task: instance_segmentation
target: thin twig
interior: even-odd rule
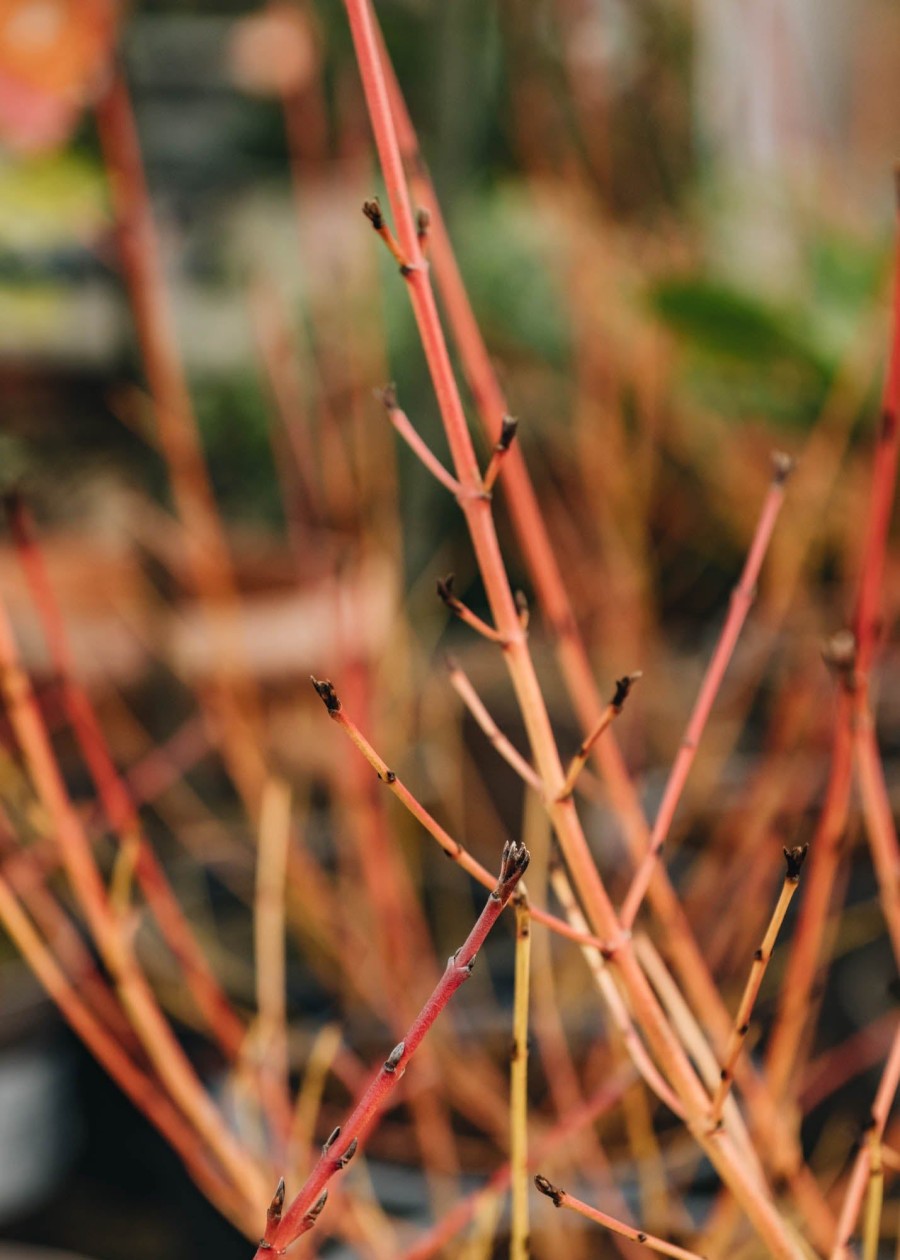
[[[500,432],[493,449],[490,461],[484,475],[482,485],[484,492],[490,493],[502,468],[509,450],[516,436],[518,427],[518,421],[514,416],[504,415],[501,421]]]
[[[640,670],[617,680],[614,695],[594,727],[583,741],[568,768],[559,799],[563,799],[571,794],[596,742],[620,713],[634,683],[643,676]]]
[[[791,458],[776,452],[773,478],[761,512],[742,574],[733,593],[727,617],[706,672],[668,779],[651,833],[649,850],[634,876],[623,903],[620,918],[624,931],[632,927],[650,882],[660,850],[668,835],[677,805],[695,758],[701,737],[755,595],[758,575],[784,499],[784,487],[792,466]]]
[[[330,681],[311,678],[313,685],[325,705],[329,715],[344,731],[373,768],[380,779],[439,844],[445,853],[482,886],[489,889],[494,886],[495,881],[488,870],[458,841],[452,837],[422,805],[375,750],[346,712]],[[586,928],[582,931],[544,910],[531,906],[532,918],[556,933],[579,944],[600,948],[605,944]]]
[[[543,1175],[537,1174],[534,1179],[536,1187],[541,1193],[550,1198],[556,1208],[568,1208],[609,1230],[659,1253],[680,1260],[705,1260],[696,1253],[677,1246],[637,1228],[628,1225],[594,1208],[560,1188],[554,1186]]]
[[[444,579],[438,579],[436,586],[438,596],[447,607],[461,620],[490,641],[503,645],[503,638],[495,628],[491,626],[466,606],[454,593],[454,575],[450,574]]]
[[[779,897],[760,946],[755,953],[750,973],[737,1012],[731,1037],[724,1058],[720,1083],[713,1100],[710,1115],[711,1128],[715,1128],[721,1123],[723,1106],[733,1083],[735,1066],[750,1027],[749,1021],[785,915],[799,883],[800,871],[806,856],[808,845],[784,850],[786,873]]]
[[[392,1051],[357,1103],[348,1119],[325,1145],[322,1155],[303,1187],[285,1212],[271,1242],[271,1248],[284,1248],[313,1226],[327,1199],[327,1184],[336,1173],[345,1167],[377,1118],[388,1097],[402,1077],[410,1060],[431,1027],[458,988],[469,978],[480,948],[515,890],[528,865],[529,855],[524,846],[509,842],[504,846],[498,882],[464,944],[449,960],[443,975],[404,1038]],[[254,1260],[266,1260],[266,1248],[259,1248]]]
[[[391,425],[435,479],[457,498],[463,493],[461,483],[454,477],[434,454],[413,426],[405,412],[398,406],[394,387],[389,385],[380,391],[379,395],[386,409]]]
[[[484,704],[464,670],[454,658],[448,658],[449,680],[483,732],[496,750],[530,787],[543,797],[543,784],[537,773],[500,730]]]
[[[511,1215],[510,1260],[528,1260],[529,1251],[528,1170],[528,1088],[531,920],[527,898],[520,890],[515,900],[516,945],[515,954],[512,1046],[510,1070],[510,1133]],[[533,799],[526,806],[526,815],[523,827],[523,841],[530,838],[528,810],[540,809],[540,804]]]

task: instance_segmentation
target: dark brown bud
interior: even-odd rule
[[[784,848],[783,851],[786,862],[786,879],[794,883],[799,881],[800,872],[806,857],[808,849],[808,844],[790,848]]]
[[[341,703],[330,680],[318,680],[311,674],[310,679],[315,689],[325,705],[330,714],[335,714],[341,711]]]
[[[437,593],[441,600],[450,608],[457,601],[453,589],[455,578],[455,574],[449,573],[445,579],[437,579],[436,586]]]
[[[358,1138],[354,1137],[347,1147],[343,1154],[335,1161],[336,1170],[339,1171],[345,1168],[353,1158],[358,1148]]]
[[[316,1221],[324,1208],[328,1198],[328,1190],[324,1190],[320,1197],[306,1214],[304,1220],[313,1225]]]
[[[564,1192],[550,1183],[548,1179],[538,1173],[534,1178],[534,1182],[537,1189],[552,1200],[555,1205],[558,1209],[561,1205]]]
[[[616,680],[614,695],[610,703],[615,710],[620,710],[628,696],[633,685],[637,681],[642,677],[642,671],[636,671],[631,674]]]
[[[384,1064],[384,1070],[391,1074],[395,1073],[398,1066],[405,1052],[405,1041],[401,1041],[393,1049]]]
[[[506,903],[527,868],[530,861],[530,854],[524,845],[515,841],[507,841],[504,846],[501,858],[501,865],[498,883],[491,896],[495,899]]]
[[[431,223],[431,214],[427,208],[421,207],[416,211],[416,223],[417,235],[420,242],[428,235]]]
[[[285,1182],[282,1177],[278,1183],[275,1193],[267,1210],[267,1221],[274,1222],[280,1221],[285,1200]]]
[[[380,231],[384,225],[384,221],[379,200],[375,197],[364,202],[362,209],[363,213],[369,220],[376,231]]]
[[[504,452],[508,450],[516,436],[519,422],[517,418],[507,414],[503,416],[501,423],[501,430],[495,448],[496,452]]]
[[[340,1136],[341,1130],[340,1126],[336,1126],[326,1140],[322,1147],[322,1153],[327,1154]]]

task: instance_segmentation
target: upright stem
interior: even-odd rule
[[[801,1254],[764,1188],[746,1168],[726,1134],[708,1137],[703,1130],[709,1098],[672,1030],[626,938],[595,865],[571,798],[557,801],[565,779],[548,714],[506,574],[488,500],[480,497],[480,476],[428,276],[422,262],[381,64],[372,13],[367,0],[344,0],[401,248],[414,267],[405,276],[460,484],[475,493],[461,502],[495,624],[505,641],[504,655],[532,748],[537,768],[552,801],[551,819],[593,930],[609,942],[609,952],[648,1041],[685,1105],[691,1130],[742,1204],[774,1255],[795,1260]]]

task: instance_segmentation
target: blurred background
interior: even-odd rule
[[[486,610],[457,506],[394,439],[373,391],[390,379],[417,429],[446,458],[436,407],[402,283],[359,210],[380,187],[344,12],[338,4],[0,0],[0,485],[28,506],[71,643],[73,671],[89,692],[152,838],[237,1004],[252,1007],[252,951],[247,906],[253,875],[253,805],[267,767],[293,784],[297,825],[335,890],[345,878],[334,835],[363,824],[368,787],[346,787],[351,754],[333,735],[306,678],[330,675],[377,746],[492,870],[497,838],[521,827],[521,783],[488,749],[448,688],[442,651],[452,645],[508,735],[523,738],[499,661],[434,598],[434,579],[454,570],[459,595]],[[602,691],[631,668],[646,675],[621,726],[622,745],[651,815],[738,574],[778,447],[800,458],[754,611],[679,820],[673,865],[723,985],[744,975],[754,914],[734,929],[702,910],[736,819],[775,846],[807,836],[826,773],[833,686],[818,651],[852,611],[888,327],[900,91],[900,9],[886,0],[379,0],[377,10],[489,351],[505,391]],[[247,1244],[195,1191],[175,1158],[66,1031],[9,945],[0,968],[0,1256],[19,1259],[18,1243],[67,1249],[94,1260],[247,1256]],[[852,914],[815,1043],[821,1055],[880,1018],[894,967],[871,909],[875,882],[861,859],[843,891]],[[366,1010],[334,965],[308,962],[318,944],[298,915],[288,994],[298,1066],[323,1024],[339,1020],[361,1056],[379,1053],[386,1015]],[[0,586],[78,806],[107,845],[88,780],[60,709],[59,678],[9,533],[0,540]],[[391,814],[440,949],[472,915],[472,893]],[[0,764],[2,856],[42,837],[7,729]],[[148,929],[145,963],[196,1061],[222,1075]],[[627,887],[615,822],[597,781],[585,817],[614,894]],[[530,633],[564,749],[580,739],[538,611]],[[496,952],[495,989],[465,1027],[502,1043],[511,965],[508,934]],[[597,1073],[578,978],[560,963],[560,995],[580,1072]],[[881,738],[890,755],[900,744],[900,689],[889,645],[879,691]],[[500,505],[497,509],[514,582],[531,595],[530,579]],[[761,923],[780,875],[774,866],[756,879]],[[895,622],[900,582],[889,560],[885,627]],[[778,765],[776,790],[762,803],[754,778]],[[839,1144],[849,1122],[838,1106],[825,1139]],[[231,609],[224,631],[203,616],[210,605]],[[396,1179],[385,1193],[402,1210],[411,1191]],[[470,1168],[491,1163],[472,1134]],[[389,1132],[378,1157],[403,1162]],[[863,1071],[882,1053],[876,1028]],[[133,201],[142,163],[148,200]],[[811,1110],[811,1144],[827,1126]],[[734,895],[733,871],[714,895]]]

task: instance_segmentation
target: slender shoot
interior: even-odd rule
[[[789,905],[797,889],[801,870],[809,845],[784,849],[786,872],[780,895],[760,946],[756,951],[726,1051],[719,1085],[713,1100],[710,1116],[711,1128],[715,1129],[721,1124],[723,1107],[733,1083],[735,1065],[741,1053],[750,1025],[750,1018],[781,927]]]
[[[255,1260],[267,1260],[266,1251],[285,1247],[312,1228],[325,1205],[328,1184],[334,1175],[345,1167],[376,1120],[422,1041],[455,992],[470,976],[481,946],[515,891],[531,857],[524,845],[508,841],[503,849],[499,878],[465,943],[449,959],[444,973],[403,1039],[393,1049],[366,1088],[346,1122],[326,1145],[304,1186],[285,1212],[278,1228],[267,1246],[258,1249]]]
[[[594,746],[603,733],[620,713],[634,683],[643,676],[640,670],[617,680],[614,695],[591,731],[579,747],[568,768],[563,786],[557,799],[563,800],[571,796],[578,778],[584,768]]]
[[[518,419],[508,414],[503,416],[499,436],[494,446],[490,461],[484,475],[483,482],[483,488],[486,493],[491,492],[502,467],[506,456],[516,436],[518,427]]]
[[[644,1231],[626,1224],[594,1208],[562,1189],[555,1186],[545,1177],[539,1174],[534,1179],[537,1190],[552,1200],[556,1208],[567,1208],[602,1226],[610,1231],[659,1253],[680,1260],[705,1260],[699,1254],[677,1246]]]

